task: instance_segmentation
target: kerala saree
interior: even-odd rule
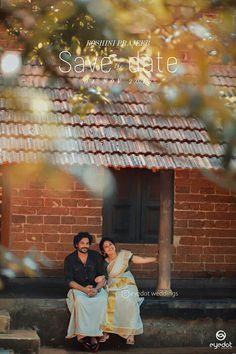
[[[144,299],[139,297],[138,290],[133,276],[129,269],[129,261],[133,254],[129,251],[121,250],[116,258],[108,264],[107,268],[108,278],[108,283],[107,287],[108,293],[108,303],[105,322],[101,327],[104,332],[113,333],[117,334],[126,339],[127,339],[129,335],[137,335],[143,333],[143,326],[140,314],[140,306]]]

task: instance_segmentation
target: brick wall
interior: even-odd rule
[[[172,277],[177,278],[194,277],[227,276],[232,277],[236,275],[236,194],[228,190],[220,188],[216,185],[202,176],[200,172],[196,171],[179,170],[175,172],[174,215],[174,240],[172,249],[173,253],[172,272]],[[158,265],[153,264],[138,266],[131,266],[138,278],[157,278]],[[152,256],[156,254],[158,247],[154,245],[144,245],[122,244],[119,248],[127,248],[139,255],[148,255]]]
[[[101,236],[102,214],[102,199],[93,196],[77,181],[65,175],[62,183],[60,187],[53,189],[51,184],[39,177],[33,178],[22,186],[22,183],[17,186],[17,182],[13,182],[12,195],[12,221],[10,247],[16,255],[21,256],[28,250],[34,247],[53,261],[53,268],[62,268],[63,262],[66,255],[74,250],[72,245],[73,237],[77,232],[82,230],[91,232],[96,237]]]
[[[205,178],[197,171],[188,171],[176,171],[175,186],[174,228],[173,267],[173,272],[175,276],[208,276],[212,275],[221,276],[232,276],[236,274],[236,194],[228,190],[220,188]]]
[[[198,171],[184,171],[175,171],[174,235],[172,273],[172,277],[207,277],[212,275],[221,276],[234,276],[236,272],[236,195],[227,190],[223,190],[201,176]],[[51,184],[38,177],[32,178],[23,186],[14,182],[12,193],[12,211],[11,248],[17,255],[22,256],[28,249],[35,247],[53,261],[53,268],[62,269],[64,257],[69,253],[73,251],[72,242],[74,234],[82,230],[92,232],[98,241],[102,231],[102,199],[93,197],[79,182],[65,175],[66,181],[63,188],[53,189]],[[140,244],[119,244],[118,249],[126,248],[138,255],[147,255],[152,256],[156,254],[158,249],[158,245]],[[158,266],[154,264],[132,265],[133,273],[140,278],[156,278]],[[97,249],[97,244],[92,247]]]
[[[13,178],[12,185],[12,220],[10,246],[11,250],[18,256],[21,257],[31,249],[34,248],[41,252],[53,261],[53,269],[43,270],[50,274],[62,274],[62,267],[65,256],[74,250],[72,245],[73,237],[78,231],[87,231],[92,233],[95,237],[95,241],[99,241],[102,233],[102,199],[93,196],[77,181],[66,175],[57,178],[64,180],[59,184],[64,186],[56,189],[52,189],[51,181],[47,182],[40,174],[27,177],[28,182],[24,183],[17,183],[18,178]],[[128,249],[139,255],[153,255],[157,253],[158,245],[119,244],[117,249]],[[140,278],[146,278],[156,276],[157,264],[153,270],[153,265],[133,265],[132,268],[136,276]],[[98,244],[93,244],[92,249],[98,250]],[[19,178],[21,181],[22,177],[20,174]]]

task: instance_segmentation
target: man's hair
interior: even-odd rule
[[[108,237],[103,237],[100,242],[99,245],[100,250],[103,255],[104,251],[103,246],[106,241],[107,241],[111,242],[115,247],[115,243],[114,240]]]
[[[73,245],[74,243],[74,248],[77,249],[77,245],[81,240],[83,238],[88,238],[89,242],[90,246],[91,245],[93,240],[93,236],[90,233],[86,232],[79,232],[78,234],[74,236]]]

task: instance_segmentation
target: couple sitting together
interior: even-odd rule
[[[66,257],[64,262],[65,276],[70,289],[68,293],[67,304],[71,315],[66,338],[70,338],[77,337],[77,340],[82,343],[85,348],[95,352],[98,350],[100,342],[105,342],[109,337],[109,333],[113,333],[125,338],[127,344],[134,344],[134,336],[143,333],[143,327],[140,315],[140,306],[143,300],[139,296],[137,287],[133,276],[130,270],[130,263],[139,264],[157,262],[157,257],[142,257],[134,255],[129,251],[125,250],[117,251],[113,240],[105,237],[101,240],[99,245],[102,256],[96,251],[89,249],[92,242],[92,235],[86,232],[80,232],[74,238],[74,243],[75,251]]]

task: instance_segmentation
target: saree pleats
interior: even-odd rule
[[[104,332],[115,333],[126,339],[130,335],[137,335],[143,333],[143,326],[140,315],[140,306],[144,299],[139,297],[138,290],[133,276],[130,271],[124,271],[128,266],[129,259],[132,254],[131,252],[122,250],[115,260],[109,264],[107,269],[108,273],[108,304],[105,323],[101,326]]]

